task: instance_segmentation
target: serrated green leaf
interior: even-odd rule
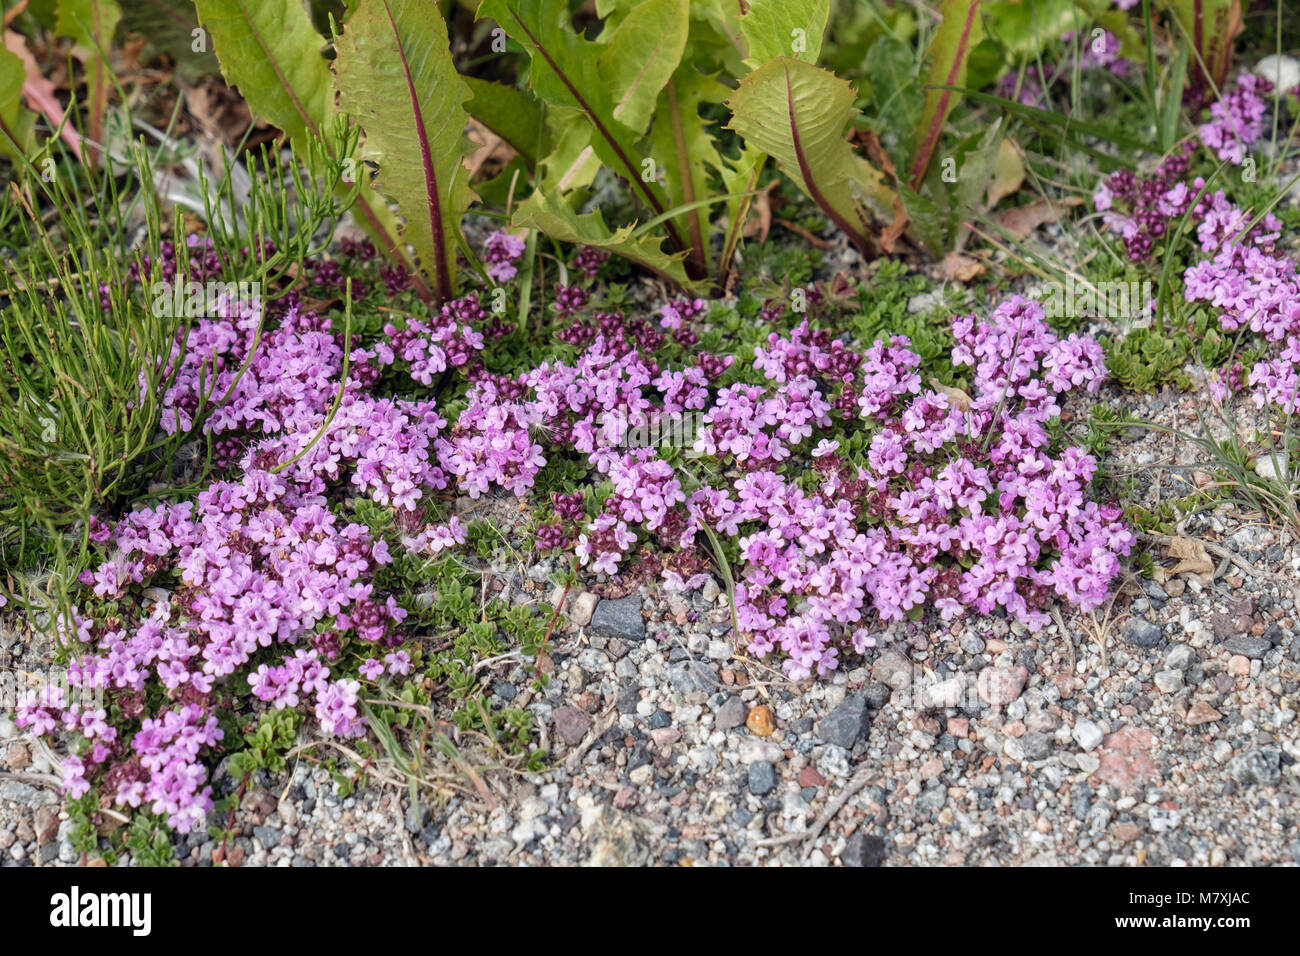
[[[739,18],[739,25],[748,46],[748,54],[745,63],[753,69],[776,57],[783,56],[791,57],[815,64],[819,57],[829,15],[830,0],[751,0],[746,13]]]
[[[748,70],[743,58],[748,54],[748,44],[740,27],[741,6],[733,0],[694,0],[691,4],[691,16],[696,25],[692,28],[691,45],[692,54],[708,51],[714,54],[724,72],[732,76],[742,76]]]
[[[312,25],[304,7],[296,3],[260,3],[255,0],[195,0],[200,22],[211,38],[227,82],[237,87],[252,111],[285,132],[293,143],[305,142],[310,135],[321,139],[327,131],[333,96],[329,66],[321,51],[325,43]]]
[[[238,89],[252,111],[285,132],[291,143],[303,153],[308,140],[321,139],[332,156],[338,145],[331,140],[331,120],[334,115],[332,75],[323,52],[324,42],[300,3],[264,4],[251,0],[196,0],[195,5],[202,27],[207,31],[227,82]],[[393,261],[409,268],[410,264],[397,239],[398,229],[394,216],[364,180],[353,211],[360,225]],[[427,287],[417,273],[416,290],[427,296]]]
[[[970,52],[982,39],[982,28],[977,0],[944,0],[941,7],[942,21],[931,42],[927,56],[930,62],[928,87],[917,137],[917,147],[909,168],[909,179],[913,189],[919,188],[938,142],[944,125],[959,96],[950,87],[966,85],[966,63]]]
[[[701,292],[702,284],[692,281],[687,275],[682,263],[683,253],[667,254],[662,251],[662,240],[654,237],[632,238],[634,224],[610,232],[598,211],[580,216],[559,199],[536,192],[518,208],[513,218],[514,226],[536,228],[557,240],[601,248],[628,259],[674,283],[689,293]]]
[[[576,189],[584,189],[590,186],[601,166],[601,162],[591,144],[591,126],[582,116],[572,113],[564,113],[563,118],[553,123],[552,148],[538,166],[538,188],[566,192]]]
[[[477,14],[479,18],[491,18],[528,52],[530,59],[529,82],[537,96],[558,110],[580,117],[591,129],[590,145],[596,156],[618,176],[628,182],[636,198],[659,216],[668,208],[664,192],[652,177],[643,176],[642,157],[636,146],[641,135],[616,120],[613,115],[617,101],[601,76],[598,62],[604,46],[582,39],[571,29],[567,0],[483,0]],[[665,225],[674,250],[686,250],[686,242],[671,222]]]
[[[870,214],[885,216],[892,205],[893,193],[884,182],[883,174],[855,153],[845,138],[845,130],[860,112],[853,106],[856,95],[849,83],[824,70],[790,57],[778,57],[746,76],[728,102],[734,114],[730,126],[743,136],[749,146],[771,155],[853,242],[865,258],[874,254],[874,244],[869,223]]]
[[[362,0],[336,43],[335,82],[341,108],[358,120],[364,132],[367,157],[379,165],[373,186],[400,207],[405,220],[400,237],[414,248],[419,266],[430,278],[440,300],[455,296],[456,247],[461,218],[473,199],[461,161],[471,147],[464,133],[467,115],[463,105],[472,95],[457,73],[451,57],[445,24],[440,16],[431,16],[429,6],[417,0]]]
[[[614,31],[606,47],[600,54],[597,64],[601,79],[608,87],[613,103],[611,115],[616,121],[638,133],[645,133],[660,93],[680,63],[685,50],[689,23],[689,0],[644,0],[630,10]]]

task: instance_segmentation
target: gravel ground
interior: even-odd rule
[[[879,635],[879,646],[829,679],[793,682],[734,647],[726,598],[715,582],[685,597],[646,587],[618,599],[571,592],[549,650],[550,687],[536,696],[518,659],[500,660],[484,671],[495,705],[528,703],[553,768],[539,774],[479,765],[481,790],[463,783],[413,811],[405,787],[378,780],[344,797],[327,771],[302,761],[280,776],[259,774],[235,813],[225,860],[238,865],[720,864],[909,865],[954,864],[1247,865],[1300,863],[1300,748],[1295,722],[1300,701],[1300,620],[1292,585],[1300,585],[1300,540],[1231,504],[1186,518],[1179,531],[1217,547],[1213,576],[1182,574],[1127,582],[1107,614],[1069,616],[1033,635],[997,616],[940,626],[901,625]],[[0,717],[0,860],[9,865],[74,863],[47,755]],[[1112,473],[1135,476],[1139,504],[1185,494],[1193,487],[1167,466],[1197,463],[1196,453],[1160,433],[1141,430],[1113,443]],[[1186,427],[1194,418],[1193,398],[1173,393],[1138,401],[1114,391],[1099,398],[1149,421]],[[531,568],[501,569],[500,579],[515,602],[554,600],[546,562]],[[49,647],[0,631],[1,648],[22,673],[47,667]],[[208,864],[220,848],[197,831],[178,848],[185,865]],[[218,772],[218,786],[228,793],[233,781]]]

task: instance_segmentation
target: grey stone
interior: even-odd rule
[[[594,633],[608,637],[636,641],[644,640],[646,633],[645,622],[642,616],[642,601],[640,595],[632,594],[620,599],[599,601],[591,618],[589,627]]]
[[[899,651],[891,647],[885,647],[872,665],[870,674],[873,679],[888,685],[891,689],[902,689],[908,687],[913,681],[913,666],[911,661]]]
[[[714,667],[695,661],[684,661],[669,665],[666,669],[668,680],[672,689],[680,693],[700,692],[708,693],[716,689],[719,683],[718,673]]]
[[[10,781],[0,788],[0,799],[26,804],[36,795],[37,791],[29,785],[14,781]]]
[[[258,826],[253,829],[254,836],[261,841],[264,847],[269,850],[273,849],[279,845],[281,839],[281,835],[280,831],[274,828],[266,826]]]
[[[847,839],[840,856],[843,866],[862,867],[880,867],[886,855],[885,841],[879,836],[867,834],[859,830]]]
[[[922,692],[922,706],[928,709],[944,709],[957,706],[966,690],[966,682],[960,677],[954,677],[944,681],[938,681],[925,687]]]
[[[858,694],[847,697],[821,721],[818,733],[823,741],[850,750],[859,740],[867,735],[870,727],[870,719],[868,713],[868,703],[865,695]]]
[[[773,740],[749,736],[741,739],[739,747],[739,755],[741,762],[747,765],[756,762],[768,762],[774,764],[783,759],[783,748]]]
[[[942,808],[946,802],[948,794],[948,788],[942,785],[938,785],[926,789],[916,800],[915,804],[918,810],[925,811],[936,811]]]
[[[864,687],[862,692],[871,710],[880,710],[888,703],[892,694],[892,689],[889,685],[879,682],[871,682]]]
[[[1163,635],[1161,627],[1142,618],[1132,618],[1127,626],[1125,636],[1128,643],[1141,648],[1152,648],[1158,645],[1162,639]]]
[[[983,653],[985,649],[985,643],[978,635],[968,632],[961,637],[960,646],[963,651],[972,655]]]
[[[1158,672],[1154,675],[1154,682],[1160,691],[1167,694],[1176,693],[1184,687],[1184,679],[1182,669],[1171,669]]]
[[[1244,786],[1255,784],[1275,786],[1281,782],[1281,751],[1273,748],[1262,748],[1247,751],[1230,760],[1226,769],[1233,779]]]
[[[660,729],[668,727],[671,722],[671,718],[666,712],[661,709],[656,709],[647,720],[647,725],[652,729]]]
[[[718,729],[724,731],[736,728],[744,724],[747,716],[747,710],[743,701],[735,695],[731,695],[726,700],[717,710],[715,716],[715,724]]]
[[[777,780],[775,769],[771,763],[766,761],[756,761],[748,764],[748,786],[750,793],[760,797],[769,793],[775,788]]]
[[[1050,738],[1044,733],[1037,731],[1029,731],[1020,740],[1027,758],[1032,761],[1045,759],[1049,756],[1051,749]]]
[[[1249,635],[1235,635],[1224,642],[1224,648],[1233,654],[1239,654],[1252,659],[1260,659],[1273,647],[1269,641]]]
[[[1158,583],[1152,580],[1143,580],[1141,585],[1143,590],[1149,597],[1160,601],[1164,601],[1168,599],[1168,594]]]
[[[1179,644],[1172,647],[1166,656],[1166,666],[1171,669],[1178,670],[1186,670],[1196,659],[1195,651],[1188,644]]]
[[[1054,714],[1049,711],[1035,710],[1028,713],[1024,720],[1029,730],[1050,733],[1056,730],[1060,725],[1060,719]]]
[[[1182,812],[1177,810],[1168,810],[1158,807],[1154,807],[1149,811],[1148,818],[1149,824],[1153,832],[1158,834],[1167,833],[1175,829],[1181,824]]]
[[[719,640],[711,640],[708,646],[707,655],[710,659],[722,661],[730,659],[733,652],[730,642]]]
[[[616,699],[616,705],[619,713],[631,713],[635,711],[640,699],[640,688],[638,683],[628,683],[621,688]]]

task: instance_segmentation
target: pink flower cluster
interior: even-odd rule
[[[68,668],[72,687],[103,690],[126,711],[139,708],[148,689],[158,686],[177,709],[164,712],[164,725],[146,720],[128,747],[72,709],[60,714],[65,722],[75,720],[88,746],[79,757],[79,779],[92,767],[111,779],[121,778],[115,797],[120,805],[136,806],[145,798],[178,829],[186,830],[211,807],[210,788],[197,786],[205,774],[199,761],[201,746],[215,742],[211,731],[176,731],[188,744],[159,749],[154,731],[180,718],[214,728],[221,681],[263,659],[248,677],[255,696],[280,708],[314,697],[323,728],[328,715],[331,732],[356,735],[364,725],[360,719],[345,720],[332,703],[339,693],[321,656],[336,655],[327,621],[343,627],[349,614],[370,627],[355,631],[362,640],[385,640],[406,615],[391,597],[380,599],[367,579],[374,568],[390,560],[385,542],[372,540],[363,525],[341,524],[327,506],[320,478],[304,486],[265,470],[265,460],[247,460],[240,482],[218,482],[193,501],[130,512],[113,531],[114,554],[98,569],[83,576],[99,596],[139,610],[121,624],[78,617],[73,621],[78,639],[91,648]],[[19,724],[48,731],[52,702],[33,697],[19,707]],[[180,587],[171,592],[138,586],[163,569],[174,569]]]
[[[1198,176],[1189,185],[1176,180],[1186,169],[1194,147],[1190,142],[1175,165],[1167,158],[1151,177],[1139,178],[1124,170],[1112,175],[1093,196],[1108,228],[1122,236],[1133,258],[1141,258],[1151,249],[1151,238],[1165,234],[1172,219],[1190,213],[1200,251],[1209,255],[1183,271],[1184,299],[1213,307],[1224,330],[1248,329],[1276,347],[1276,351],[1257,362],[1247,378],[1256,406],[1278,408],[1285,416],[1296,414],[1300,387],[1300,279],[1295,260],[1277,248],[1283,225],[1269,212],[1251,229],[1252,214],[1229,201],[1222,190],[1202,196],[1193,209],[1193,199],[1206,185]],[[1209,107],[1213,118],[1198,129],[1201,144],[1228,162],[1243,163],[1246,148],[1260,138],[1266,106],[1263,96],[1273,89],[1267,80],[1248,73],[1240,77],[1223,99]],[[1243,383],[1239,366],[1215,370],[1210,389],[1221,400]],[[1122,214],[1114,204],[1122,199],[1129,213]]]
[[[580,317],[581,296],[571,296],[571,324],[559,334],[577,353],[514,377],[490,372],[475,356],[484,344],[473,324],[486,317],[474,297],[449,302],[428,319],[412,315],[347,355],[338,329],[292,302],[252,346],[263,317],[258,303],[230,302],[197,324],[176,356],[178,379],[165,398],[168,429],[188,428],[204,406],[200,387],[232,397],[205,420],[207,430],[241,451],[230,474],[191,500],[142,508],[90,530],[104,558],[80,579],[90,593],[62,632],[84,650],[68,672],[72,687],[103,691],[114,719],[46,690],[23,701],[18,720],[35,733],[74,733],[64,784],[75,795],[97,786],[121,807],[150,805],[180,831],[201,822],[214,803],[204,764],[221,740],[218,715],[235,705],[241,678],[264,707],[310,709],[321,732],[352,737],[366,730],[361,682],[406,676],[413,666],[401,632],[406,612],[394,596],[376,591],[375,571],[392,560],[387,544],[333,505],[357,495],[394,510],[394,542],[416,554],[437,554],[466,542],[459,519],[435,520],[427,498],[452,489],[476,498],[499,488],[523,496],[550,456],[584,456],[606,491],[589,512],[586,491],[554,496],[554,521],[538,530],[539,544],[570,549],[594,573],[623,574],[629,557],[676,588],[700,587],[715,534],[738,539],[737,618],[753,653],[782,653],[793,677],[830,670],[843,652],[865,650],[879,625],[933,608],[943,619],[1000,608],[1036,629],[1053,594],[1088,609],[1101,603],[1132,541],[1115,508],[1091,500],[1092,459],[1076,448],[1053,453],[1046,429],[1063,392],[1096,389],[1105,371],[1099,348],[1089,338],[1055,336],[1035,304],[1013,298],[984,319],[957,318],[953,361],[971,367],[975,395],[922,389],[919,358],[902,337],[857,352],[806,322],[757,346],[751,367],[691,349],[703,303],[681,299],[663,313],[668,330],[614,312]],[[460,366],[469,380],[464,409],[449,427],[433,400],[382,397],[374,387],[397,370],[427,390]],[[699,426],[680,439],[680,459],[638,439],[644,430],[686,422]]]
[[[530,436],[530,427],[539,423],[540,417],[536,409],[517,402],[503,401],[491,381],[483,381],[471,388],[468,405],[448,437],[437,441],[438,454],[447,472],[455,476],[461,489],[474,499],[487,493],[493,484],[522,495],[532,487],[534,476],[546,462],[541,447]]]
[[[1059,413],[1062,392],[1098,389],[1106,371],[1098,343],[1082,336],[1057,337],[1047,326],[1041,305],[1016,298],[997,308],[985,322],[969,315],[954,321],[954,363],[972,366],[976,393],[968,404],[921,387],[920,360],[903,337],[876,343],[861,355],[804,322],[787,336],[773,335],[756,350],[753,369],[762,379],[722,385],[699,364],[664,371],[638,351],[599,334],[573,364],[547,363],[525,376],[531,393],[510,404],[520,423],[532,423],[556,451],[578,450],[613,486],[594,520],[557,499],[557,522],[543,525],[538,535],[548,547],[572,547],[580,564],[597,573],[616,574],[636,547],[644,562],[643,535],[664,549],[663,578],[677,589],[699,586],[704,527],[739,540],[742,561],[736,591],[738,620],[754,654],[784,653],[787,673],[800,677],[834,668],[843,650],[870,647],[873,628],[932,606],[945,618],[1001,607],[1031,628],[1042,626],[1051,595],[1090,609],[1100,605],[1134,540],[1120,520],[1120,508],[1090,500],[1095,462],[1078,448],[1051,455],[1045,424]],[[651,447],[627,448],[628,422],[658,421],[686,407],[702,412],[693,450],[719,475],[736,466],[742,477],[704,482],[694,470],[675,467]],[[840,457],[830,412],[844,407],[871,436],[864,465]],[[789,478],[781,463],[808,454],[821,481],[811,492]]]
[[[366,391],[366,363],[408,362],[416,380],[469,360],[482,341],[459,319],[477,303],[450,303],[431,324],[413,321],[370,349],[358,349],[336,409],[343,348],[328,323],[292,305],[263,339],[228,402],[206,420],[209,431],[254,433],[251,446],[238,463],[237,478],[215,482],[194,500],[137,509],[111,526],[98,521],[92,531],[106,558],[80,579],[98,601],[115,601],[115,613],[99,621],[78,613],[61,627],[66,638],[86,648],[67,672],[71,687],[104,692],[127,722],[140,719],[136,733],[123,735],[98,712],[87,712],[48,690],[28,697],[19,706],[19,725],[48,734],[60,727],[79,734],[78,752],[65,764],[65,787],[76,796],[97,782],[121,807],[148,804],[178,830],[188,830],[213,807],[203,760],[222,737],[215,714],[228,705],[230,678],[245,673],[254,697],[276,708],[311,706],[322,732],[352,737],[363,732],[358,682],[331,673],[349,643],[399,645],[406,612],[391,596],[374,592],[373,571],[391,560],[386,542],[330,510],[330,493],[341,485],[413,517],[422,496],[447,486],[450,479],[434,448],[445,425],[433,402],[380,398]],[[187,427],[199,403],[199,384],[210,374],[216,389],[229,390],[261,319],[259,305],[230,301],[194,327],[166,402],[173,415],[163,427]],[[454,519],[409,536],[410,546],[431,552],[465,540],[465,529]],[[385,655],[392,674],[409,672],[411,658],[400,650]],[[166,703],[156,714],[146,715],[145,698],[159,693]]]
[[[1247,148],[1258,140],[1263,132],[1267,103],[1265,96],[1272,92],[1273,86],[1269,80],[1253,73],[1245,73],[1239,76],[1231,88],[1225,91],[1223,96],[1210,106],[1211,119],[1198,128],[1199,140],[1208,148],[1214,151],[1220,160],[1239,166],[1245,159]]]
[[[954,363],[975,365],[976,395],[969,408],[956,407],[943,393],[917,393],[917,384],[897,369],[915,366],[898,353],[907,344],[896,340],[882,368],[870,356],[885,353],[879,342],[863,363],[862,376],[877,381],[871,412],[863,412],[874,430],[866,467],[853,467],[829,450],[815,459],[824,481],[811,495],[775,471],[758,471],[700,499],[695,518],[729,534],[739,534],[743,567],[735,594],[741,627],[750,634],[750,651],[761,656],[779,647],[786,655],[786,673],[798,677],[835,668],[842,644],[860,652],[869,645],[872,620],[899,621],[929,601],[948,620],[972,608],[985,614],[1000,606],[1034,630],[1048,620],[1043,608],[1050,592],[1088,609],[1100,605],[1134,540],[1119,520],[1120,509],[1088,500],[1094,461],[1079,449],[1068,449],[1057,459],[1048,454],[1044,422],[1059,413],[1058,393],[1079,387],[1095,391],[1104,375],[1103,355],[1091,340],[1058,340],[1046,327],[1040,305],[1012,298],[983,323],[968,315],[955,321]]]

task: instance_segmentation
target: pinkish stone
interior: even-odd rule
[[[977,680],[977,690],[981,699],[994,706],[1002,706],[1012,703],[1021,695],[1028,677],[1028,671],[1022,667],[987,667],[980,671]]]
[[[1098,754],[1099,766],[1095,776],[1122,791],[1139,792],[1146,786],[1159,784],[1161,776],[1154,759],[1158,742],[1153,733],[1143,728],[1125,727],[1104,737]]]
[[[801,771],[798,778],[798,783],[801,788],[814,787],[820,787],[826,784],[826,780],[815,767],[810,765]]]

